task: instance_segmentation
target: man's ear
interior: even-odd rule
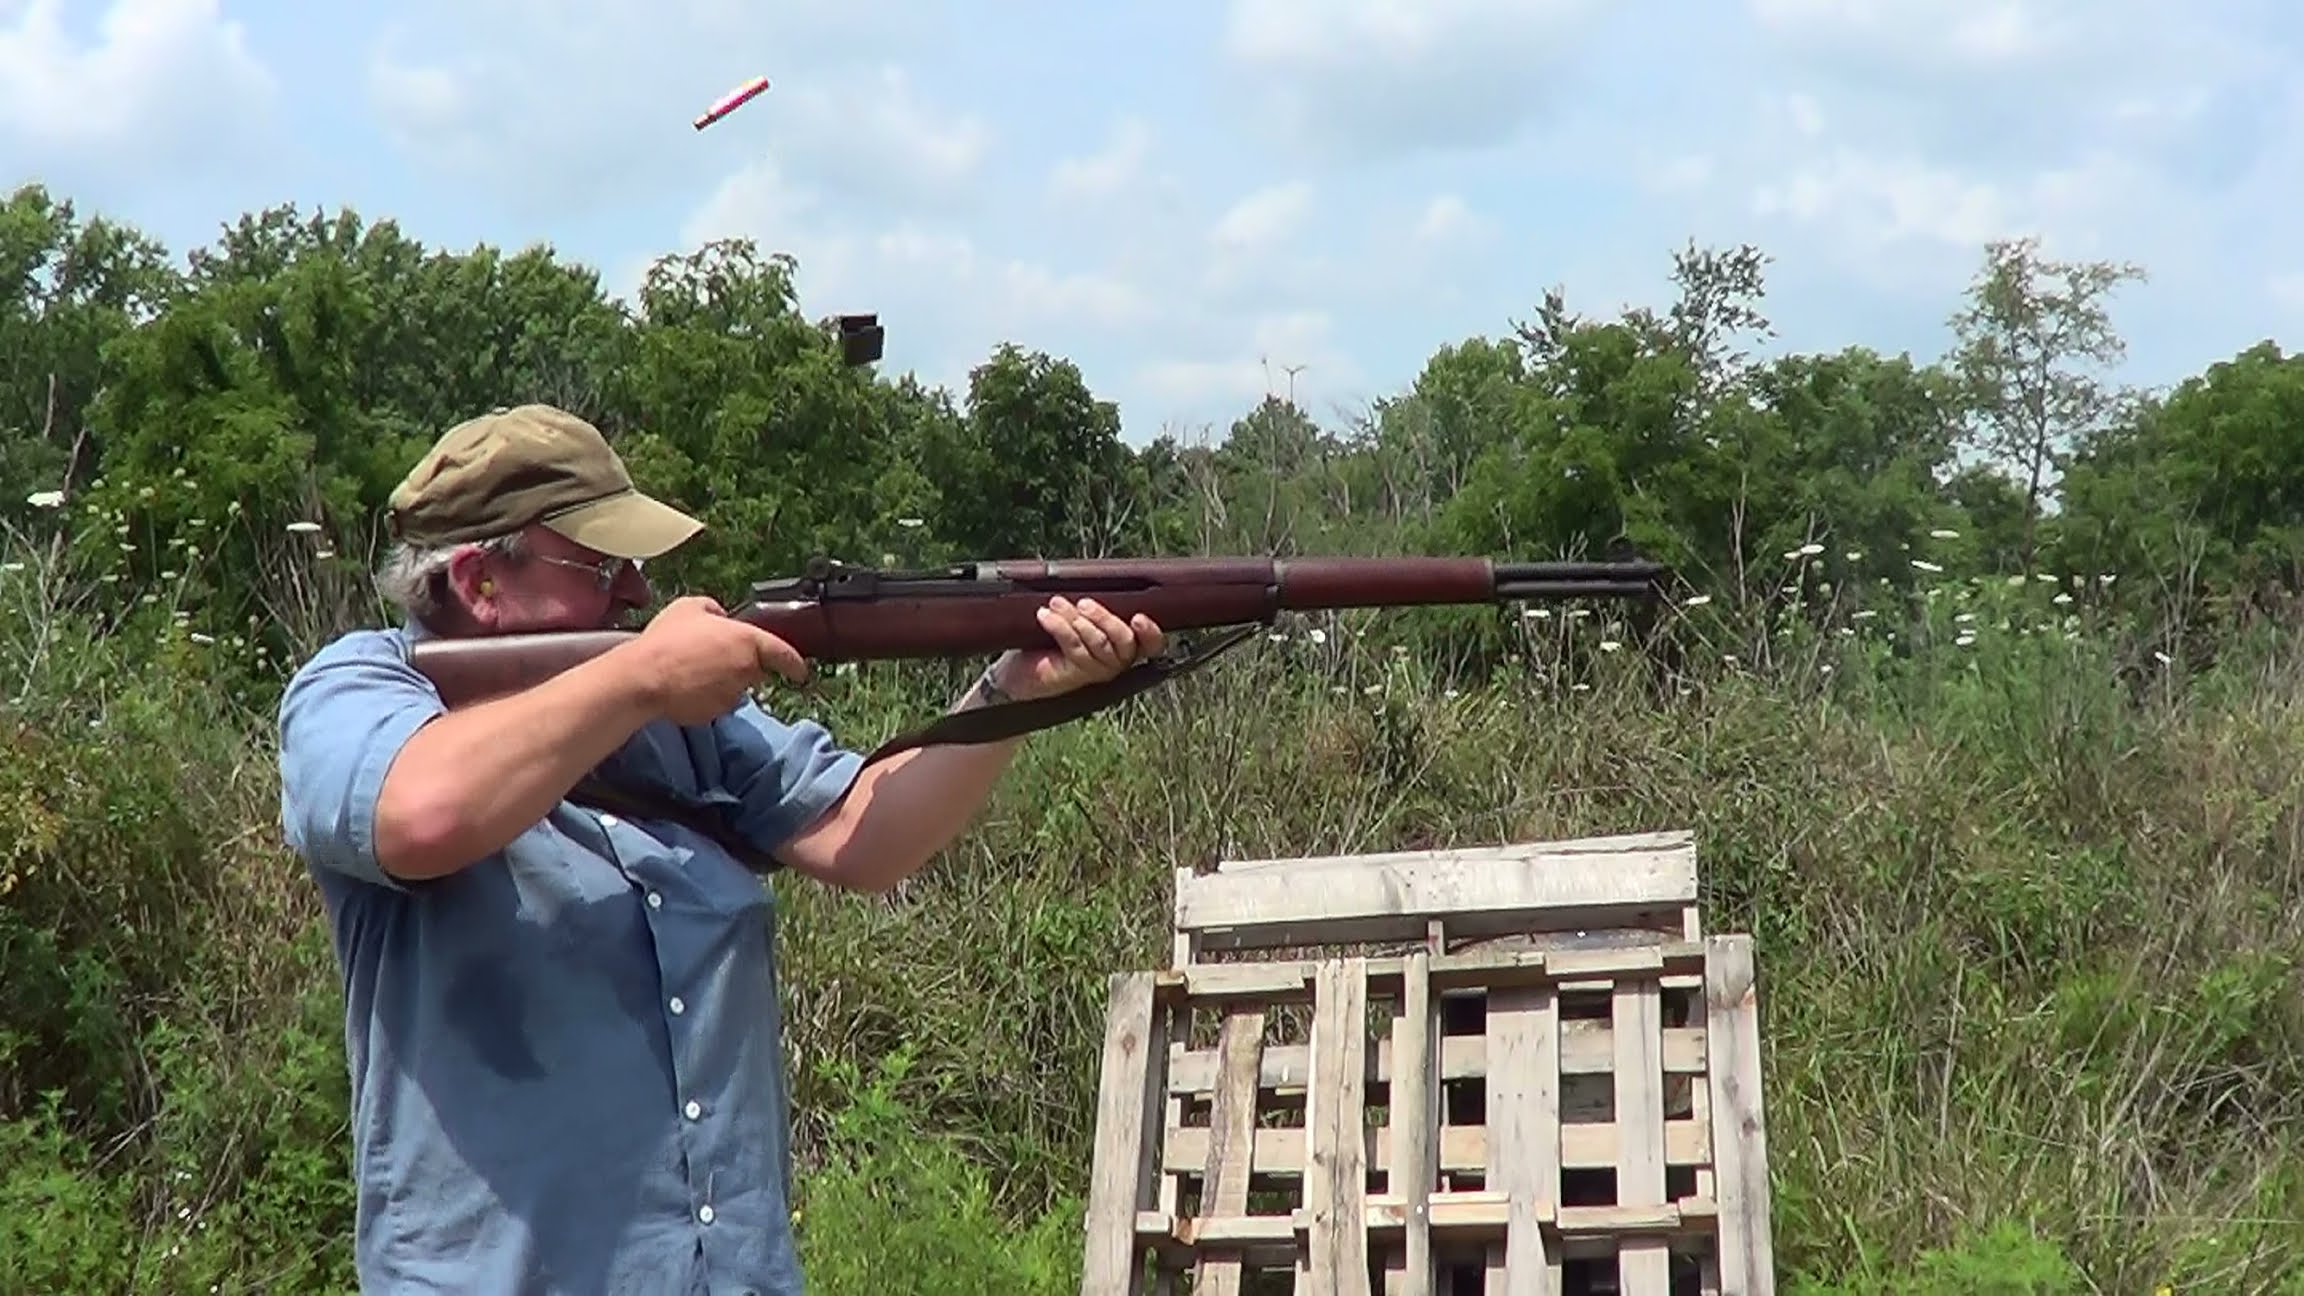
[[[463,546],[450,557],[445,581],[453,599],[473,622],[483,627],[494,627],[499,615],[496,597],[496,583],[489,571],[486,555],[478,546]]]

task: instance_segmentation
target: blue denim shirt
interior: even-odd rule
[[[384,773],[412,733],[443,710],[435,689],[407,663],[408,629],[358,631],[327,646],[293,678],[279,709],[283,828],[321,890],[342,969],[357,1198],[356,1262],[365,1292],[799,1294],[803,1288],[791,1231],[788,1109],[771,889],[713,842],[677,825],[627,822],[564,802],[499,853],[445,878],[406,884],[382,873],[375,852],[375,808]],[[863,763],[814,724],[779,722],[748,703],[707,727],[651,723],[601,767],[604,775],[646,779],[691,801],[725,803],[746,837],[771,849],[839,800]]]

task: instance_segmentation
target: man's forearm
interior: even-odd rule
[[[915,748],[865,766],[835,812],[791,842],[785,852],[797,867],[845,888],[879,891],[890,889],[916,872],[955,839],[981,809],[1022,743],[1021,737],[986,743]],[[987,673],[953,706],[956,711],[1000,701],[990,690]]]
[[[393,764],[380,790],[376,836],[381,866],[394,875],[414,879],[451,873],[499,848],[543,818],[581,776],[615,750],[654,714],[644,692],[622,660],[604,655],[524,692],[438,717],[416,732]]]

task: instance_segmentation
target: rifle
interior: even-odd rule
[[[1224,628],[1205,649],[1144,660],[1117,678],[1063,695],[959,711],[877,749],[873,759],[915,746],[994,742],[1091,714],[1200,667],[1287,611],[1656,596],[1669,569],[1650,561],[1501,562],[1481,557],[1337,557],[1271,558],[1194,557],[1158,559],[969,561],[929,570],[882,570],[818,558],[796,576],[758,582],[732,616],[781,637],[812,663],[962,657],[1055,646],[1035,617],[1052,596],[1096,601],[1124,620],[1142,612],[1168,633]],[[412,650],[412,664],[432,681],[449,707],[526,688],[626,642],[640,632],[610,629],[422,640]]]

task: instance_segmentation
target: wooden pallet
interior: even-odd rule
[[[1695,1292],[1766,1296],[1773,1288],[1753,954],[1748,936],[1702,933],[1693,848],[1687,834],[1652,834],[1477,850],[1226,864],[1212,873],[1178,872],[1174,965],[1113,976],[1088,1214],[1083,1296],[1280,1292],[1444,1296],[1448,1293]]]

